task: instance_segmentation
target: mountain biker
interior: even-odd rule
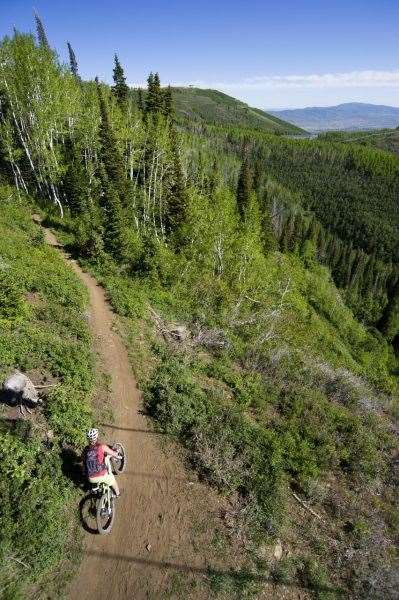
[[[120,497],[120,491],[111,467],[110,461],[110,457],[120,458],[119,454],[107,445],[103,444],[98,441],[99,433],[98,429],[92,428],[86,433],[89,444],[85,448],[83,452],[83,462],[89,482],[93,484],[106,483],[113,489],[116,497]]]

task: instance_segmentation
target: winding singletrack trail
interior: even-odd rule
[[[121,441],[127,452],[127,470],[118,479],[123,494],[118,501],[115,522],[111,534],[104,536],[85,533],[83,559],[76,577],[70,586],[68,594],[69,600],[100,600],[181,598],[180,593],[169,592],[177,573],[183,574],[183,579],[194,578],[202,580],[193,594],[183,595],[184,598],[208,598],[209,590],[204,581],[207,565],[203,546],[196,551],[193,520],[197,514],[218,513],[217,500],[210,497],[210,489],[196,481],[191,481],[181,461],[170,448],[166,451],[161,448],[159,435],[152,431],[147,418],[141,414],[141,399],[129,364],[127,351],[113,327],[115,316],[107,302],[103,288],[73,260],[63,252],[64,258],[87,287],[90,295],[89,322],[102,369],[111,376],[114,423],[101,426],[106,441]],[[57,246],[57,241],[52,233],[46,229],[46,237],[49,244]]]

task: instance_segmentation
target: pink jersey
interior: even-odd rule
[[[107,474],[108,472],[105,462],[105,458],[104,445],[97,442],[94,446],[88,446],[85,450],[84,457],[84,461],[87,475],[90,479],[94,478],[101,477]]]

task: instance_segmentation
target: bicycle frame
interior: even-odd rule
[[[92,491],[92,492],[100,497],[101,497],[105,494],[107,495],[107,499],[109,503],[113,494],[112,487],[107,484],[103,482],[98,484],[93,484]]]

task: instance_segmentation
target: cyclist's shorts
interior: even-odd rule
[[[93,484],[105,483],[110,486],[112,487],[116,483],[115,478],[115,476],[111,473],[107,473],[103,475],[102,476],[89,478],[89,482]]]

